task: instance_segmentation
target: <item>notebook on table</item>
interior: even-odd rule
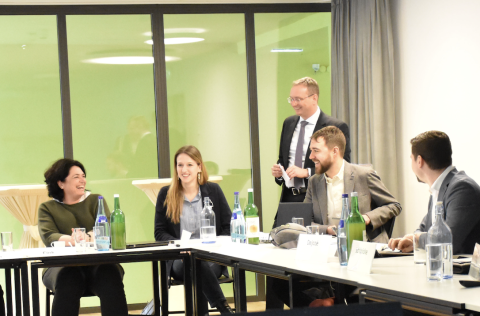
[[[311,225],[313,218],[313,203],[293,202],[283,202],[279,204],[277,212],[276,226],[278,227],[285,224],[292,222],[292,217],[300,217],[304,219],[304,223],[305,227]]]

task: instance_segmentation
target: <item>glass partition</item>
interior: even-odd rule
[[[250,139],[249,130],[244,14],[191,14],[189,15],[164,15],[164,21],[167,68],[167,86],[171,161],[173,166],[175,152],[184,145],[195,145],[200,151],[210,176],[222,176],[223,180],[219,183],[232,209],[234,192],[240,190],[241,206],[245,207],[247,196],[247,189],[251,187]],[[226,295],[231,296],[231,285],[224,289]]]
[[[330,116],[330,57],[331,13],[279,13],[255,14],[255,32],[259,117],[262,190],[263,222],[264,231],[267,232],[271,229],[280,199],[281,187],[276,184],[271,173],[271,167],[278,161],[280,138],[283,122],[287,117],[296,114],[287,100],[293,81],[306,76],[314,78],[318,82],[320,90],[319,105],[321,110]],[[312,64],[318,64],[318,71],[314,71]]]
[[[154,240],[154,206],[143,192],[132,185],[132,180],[143,178],[158,178],[157,159],[157,143],[156,132],[152,48],[148,42],[151,38],[151,23],[149,15],[96,15],[94,16],[67,16],[68,53],[70,73],[72,120],[73,148],[74,157],[85,165],[87,172],[87,188],[93,192],[104,195],[109,207],[113,209],[113,194],[120,194],[121,207],[126,215],[127,242]],[[124,282],[128,303],[145,302],[152,298],[151,275],[146,271],[151,271],[151,264],[146,263],[124,264],[125,273]]]

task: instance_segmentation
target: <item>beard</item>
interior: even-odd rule
[[[323,174],[327,172],[331,167],[332,166],[332,162],[333,161],[329,160],[323,163],[319,161],[318,165],[315,168],[315,173],[318,174]]]

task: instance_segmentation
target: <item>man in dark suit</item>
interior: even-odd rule
[[[342,131],[346,139],[346,146],[344,158],[347,162],[350,162],[350,144],[349,129],[347,124],[322,112],[318,105],[319,88],[317,83],[313,78],[306,77],[293,82],[288,101],[292,106],[296,113],[296,115],[288,117],[284,122],[282,130],[278,162],[272,168],[272,174],[275,178],[276,183],[282,186],[281,202],[303,202],[308,184],[308,179],[315,174],[315,166],[313,161],[309,157],[311,152],[309,147],[312,134],[316,131],[326,126],[336,126]],[[282,168],[277,164],[281,164],[291,181],[286,181],[282,176]]]
[[[419,239],[420,245],[425,244],[426,234],[434,221],[435,208],[436,202],[442,201],[444,206],[444,214],[446,223],[452,231],[454,254],[472,254],[476,243],[480,243],[480,189],[479,185],[462,171],[458,171],[452,164],[452,150],[449,138],[445,133],[437,131],[428,131],[417,136],[411,140],[412,150],[411,158],[413,171],[420,182],[428,183],[431,194],[427,214],[423,219],[415,233]],[[413,233],[402,237],[389,240],[389,246],[392,250],[396,248],[404,252],[411,252],[413,248]]]

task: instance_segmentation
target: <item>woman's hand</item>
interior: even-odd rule
[[[59,241],[64,241],[67,247],[68,246],[75,246],[75,239],[73,231],[71,236],[67,235],[64,235],[59,238]]]

